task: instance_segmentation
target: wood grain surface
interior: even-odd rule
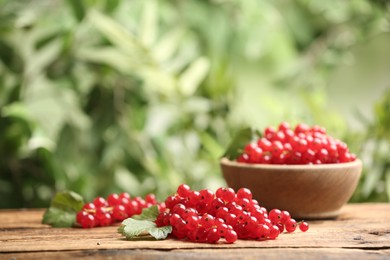
[[[203,258],[212,259],[224,258],[229,259],[235,259],[239,258],[252,259],[260,257],[267,259],[374,259],[390,259],[390,204],[350,204],[343,207],[341,215],[337,219],[309,221],[310,227],[309,231],[303,233],[298,230],[292,234],[283,233],[274,241],[261,241],[239,240],[233,244],[202,244],[170,239],[158,241],[153,240],[127,241],[116,231],[117,226],[105,227],[91,229],[69,228],[55,228],[40,224],[44,210],[0,210],[0,259],[70,259],[78,257],[100,259],[120,259],[124,258],[137,259],[148,259],[152,258],[165,259]]]

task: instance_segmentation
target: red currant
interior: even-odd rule
[[[240,188],[237,192],[237,198],[243,199],[245,198],[249,200],[252,200],[252,192],[247,188]]]
[[[184,198],[188,198],[190,196],[191,192],[191,190],[189,186],[185,184],[181,184],[178,188],[177,191],[178,195],[179,195]]]
[[[238,238],[237,234],[234,230],[228,229],[224,232],[224,237],[227,243],[234,243],[237,239]]]
[[[217,197],[222,199],[225,203],[233,201],[235,197],[235,191],[231,188],[226,187],[222,187],[218,189],[217,188],[216,195]]]
[[[97,207],[95,208],[104,207],[108,206],[108,204],[106,200],[102,197],[98,197],[94,199],[93,202],[93,204]]]
[[[95,217],[91,214],[86,214],[88,215],[84,215],[80,220],[79,224],[84,228],[92,228],[96,226],[96,224]]]
[[[306,232],[309,228],[309,224],[306,222],[302,222],[299,224],[299,228],[302,232]]]

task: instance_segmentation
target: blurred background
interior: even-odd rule
[[[285,121],[293,125],[300,122],[324,126],[333,137],[343,140],[363,160],[364,172],[351,202],[381,201],[388,202],[390,197],[390,3],[385,0],[324,1],[308,0],[277,1],[251,0],[0,0],[0,208],[46,207],[55,192],[66,189],[76,191],[88,200],[114,192],[126,191],[135,196],[154,192],[160,200],[174,192],[179,184],[186,183],[195,189],[214,188],[226,185],[219,170],[219,159],[237,131],[248,126],[259,129]]]

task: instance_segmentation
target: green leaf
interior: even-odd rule
[[[210,61],[205,57],[199,57],[189,65],[189,66],[181,75],[179,79],[179,83],[180,89],[183,95],[188,96],[190,96],[194,94],[202,81],[206,76],[208,74],[210,65]]]
[[[137,220],[132,218],[128,218],[122,222],[120,230],[123,236],[124,235],[128,239],[139,236],[141,234],[145,234],[149,229],[154,228],[156,227],[155,223],[151,221],[147,220]]]
[[[208,151],[213,157],[217,158],[222,155],[224,151],[222,146],[208,133],[206,132],[202,132],[200,135],[202,143],[202,144],[207,152]]]
[[[156,205],[143,209],[142,213],[139,215],[134,215],[132,218],[137,220],[141,220],[154,221],[157,217],[159,213],[158,207]]]
[[[65,192],[61,192],[57,193],[51,202],[51,207],[56,208],[58,208],[64,210],[70,210],[75,211],[77,212],[81,210],[84,203],[82,196],[72,191],[63,191]]]
[[[149,230],[150,235],[151,235],[155,238],[159,240],[164,239],[168,236],[168,234],[172,232],[172,226],[162,226],[164,227],[159,227],[153,228]]]
[[[151,206],[151,207],[144,209],[140,215],[136,215],[123,221],[117,231],[126,237],[126,239],[133,240],[144,236],[149,234],[156,239],[160,240],[161,239],[165,239],[172,230],[172,226],[157,227],[155,223],[156,218],[159,214],[157,206]]]
[[[58,208],[54,208],[50,207],[52,208],[47,209],[43,217],[42,224],[46,224],[50,225],[54,227],[70,227],[75,223],[76,219],[76,213],[72,211],[62,210]]]
[[[43,224],[47,224],[56,227],[71,227],[75,223],[76,217],[77,212],[81,210],[84,203],[83,198],[78,194],[74,192],[70,191],[63,191],[65,192],[60,192],[55,195],[51,202],[50,208],[45,211],[42,221]]]
[[[112,11],[116,11],[115,10],[119,5],[119,0],[106,0],[105,6],[104,9],[106,12],[110,14],[114,12]]]
[[[247,143],[248,144],[251,141],[253,136],[253,132],[252,129],[248,128],[244,128],[239,131],[233,139],[229,145],[226,151],[223,155],[222,157],[225,157],[229,159],[234,159],[238,157],[240,153],[240,149],[241,151]],[[259,135],[258,131],[256,134]]]
[[[77,0],[68,0],[68,2],[73,11],[74,15],[78,21],[81,21],[84,17],[86,12],[85,11],[85,6],[83,5],[83,1]]]

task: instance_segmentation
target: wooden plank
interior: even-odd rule
[[[390,249],[390,204],[352,204],[344,207],[342,213],[338,219],[332,220],[310,221],[310,228],[308,232],[304,233],[297,231],[291,234],[281,234],[275,241],[248,241],[240,240],[233,244],[202,244],[186,242],[170,239],[159,241],[125,241],[121,235],[116,232],[117,227],[108,227],[89,229],[67,228],[53,228],[49,226],[40,224],[44,210],[4,210],[0,211],[0,252],[5,253],[63,251],[76,251],[86,250],[92,252],[96,250],[103,251],[120,249],[125,250],[139,250],[148,249],[165,250],[188,249],[201,249],[205,250],[218,249],[279,249],[283,248],[298,249],[310,249],[343,248],[377,250],[385,250]]]
[[[245,249],[204,249],[200,250],[190,249],[162,250],[141,249],[133,250],[126,249],[120,250],[89,250],[37,252],[0,254],[0,259],[34,259],[38,260],[45,259],[54,259],[59,260],[76,259],[80,258],[97,260],[104,259],[156,259],[165,260],[198,259],[227,259],[295,259],[314,259],[318,260],[327,259],[340,259],[344,260],[357,259],[373,260],[384,259],[389,259],[390,255],[390,250],[370,250],[354,249],[332,248],[267,248]]]

